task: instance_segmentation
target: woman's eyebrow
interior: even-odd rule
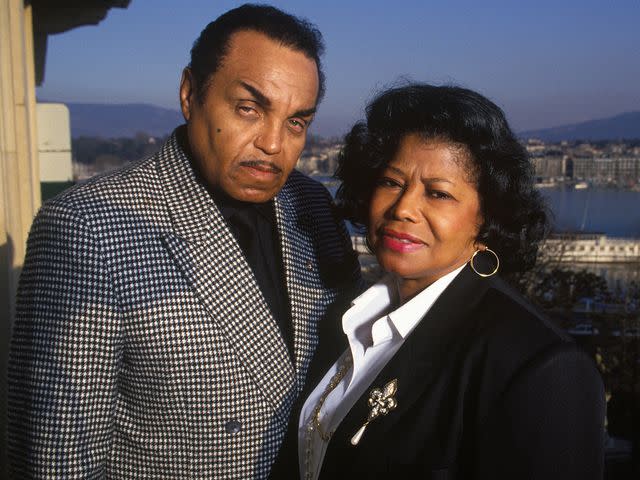
[[[425,183],[436,183],[441,182],[446,183],[453,184],[455,183],[446,178],[436,177],[431,177],[423,179],[424,184]]]
[[[404,171],[399,168],[398,168],[394,166],[388,165],[386,168],[398,174],[403,175],[404,175]]]

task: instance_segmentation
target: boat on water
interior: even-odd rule
[[[587,182],[581,181],[583,182],[578,182],[574,185],[574,189],[580,190],[581,189],[586,189],[590,186],[589,185]]]
[[[551,188],[556,187],[559,185],[554,181],[545,181],[541,182],[536,182],[535,185],[536,188]]]

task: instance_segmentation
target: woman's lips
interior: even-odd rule
[[[425,246],[425,243],[413,236],[387,229],[382,231],[382,242],[385,247],[391,250],[402,253],[409,253],[420,249]]]

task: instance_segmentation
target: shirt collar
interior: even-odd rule
[[[403,305],[388,313],[398,301],[397,279],[394,275],[388,274],[358,297],[352,301],[352,306],[343,316],[342,320],[343,330],[353,347],[353,340],[363,338],[362,332],[368,330],[372,346],[391,340],[396,332],[404,340],[419,323],[440,295],[460,272],[464,267],[464,265],[445,275],[419,293]]]
[[[443,276],[430,285],[410,300],[389,314],[389,318],[391,322],[402,337],[406,338],[430,309],[441,294],[459,273],[464,268],[464,264],[455,270]]]

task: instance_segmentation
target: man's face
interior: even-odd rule
[[[228,52],[217,71],[211,76],[203,94],[199,99],[191,72],[186,68],[183,74],[180,89],[181,110],[187,122],[188,140],[192,155],[208,185],[215,189],[220,189],[237,200],[252,202],[265,202],[274,197],[285,183],[304,147],[308,127],[314,115],[319,85],[318,70],[315,62],[300,52],[282,45],[255,31],[241,31],[230,36]]]

